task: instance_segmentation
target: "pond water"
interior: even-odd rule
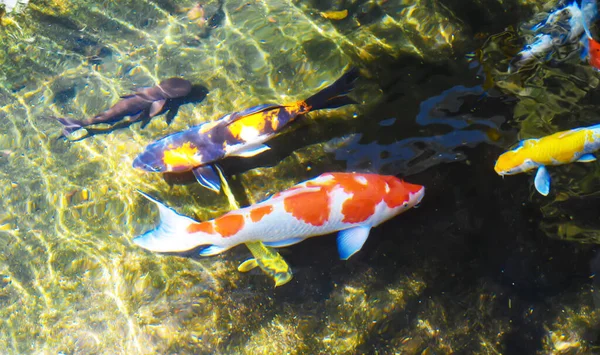
[[[0,353],[10,354],[588,354],[600,352],[600,332],[596,272],[600,270],[599,162],[552,167],[552,193],[544,197],[534,190],[531,173],[500,178],[493,169],[497,157],[520,140],[598,123],[598,73],[570,47],[523,70],[508,71],[511,60],[532,37],[531,30],[561,1],[511,0],[356,0],[340,1],[284,0],[128,1],[43,0],[6,2],[0,23],[0,185],[3,207],[0,213]],[[236,268],[252,255],[243,244],[216,256],[164,255],[149,252],[133,244],[131,239],[156,225],[159,213],[135,191],[146,191],[183,214],[205,221],[230,211],[232,203],[246,206],[329,170],[391,174],[427,188],[421,205],[373,229],[362,250],[347,261],[339,261],[334,234],[277,250],[290,267],[294,278],[275,289],[273,279],[258,268],[242,274]],[[147,144],[161,137],[257,104],[302,101],[352,67],[358,67],[361,75],[351,96],[361,104],[309,113],[270,142],[271,150],[253,158],[229,158],[221,164],[236,203],[192,181],[132,169],[133,160]],[[103,111],[137,88],[149,87],[175,75],[191,81],[197,96],[183,103],[167,120],[164,114],[151,119],[147,127],[126,122],[112,130],[102,125],[66,138],[54,117],[86,118]]]

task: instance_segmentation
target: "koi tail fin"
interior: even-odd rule
[[[359,72],[358,68],[352,68],[332,84],[323,89],[306,100],[305,101],[308,106],[313,110],[328,109],[335,108],[350,104],[357,104],[357,102],[346,95],[354,89],[354,83],[359,76]]]
[[[600,43],[594,39],[590,27],[597,20],[598,14],[597,0],[582,0],[580,6],[582,11],[584,34],[581,39],[583,43],[583,48],[580,56],[582,61],[589,56],[589,63],[594,69],[599,70],[600,68]]]
[[[53,117],[54,118],[64,126],[63,131],[63,135],[66,136],[83,127],[84,126],[83,122],[78,120],[65,118]]]
[[[582,49],[580,53],[580,60],[585,61],[587,57],[588,59],[590,44],[591,40],[590,37],[589,39],[585,33],[584,35],[582,35],[580,43],[581,43],[582,47]]]
[[[591,34],[590,28],[593,23],[598,17],[598,8],[596,0],[582,0],[580,6],[583,18],[582,22],[585,33],[588,38],[593,39],[592,32]]]
[[[159,201],[153,198],[145,193],[138,190],[138,192],[156,205],[159,210],[160,222],[156,228],[134,238],[133,242],[137,245],[145,249],[155,252],[184,252],[209,243],[202,240],[201,234],[197,233],[191,234],[187,229],[190,225],[199,223],[188,217],[179,214]]]

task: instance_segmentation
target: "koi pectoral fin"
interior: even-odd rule
[[[294,237],[296,238],[292,238],[273,242],[269,242],[263,241],[263,244],[269,247],[277,248],[282,247],[284,247],[296,244],[301,242],[306,238],[298,237]]]
[[[242,263],[238,266],[238,271],[243,273],[248,272],[258,267],[264,268],[268,267],[264,262],[262,263],[258,260],[254,258],[250,258]],[[272,276],[275,282],[275,287],[281,286],[281,285],[285,284],[291,280],[292,276],[291,272],[287,269],[285,270],[281,270],[278,272],[270,273],[268,272],[269,275]],[[272,271],[271,269],[267,269],[268,271]]]
[[[247,272],[252,270],[259,266],[259,265],[256,259],[254,258],[250,258],[238,266],[238,271],[241,272]]]
[[[64,118],[55,117],[57,121],[63,125],[64,126],[63,133],[66,136],[83,127],[83,122],[79,120]]]
[[[201,166],[193,169],[193,173],[197,180],[202,186],[211,190],[219,194],[221,188],[221,184],[219,175],[215,169],[218,169],[218,167],[210,165]]]
[[[130,121],[133,122],[141,121],[141,123],[140,128],[144,129],[149,123],[151,118],[148,113],[148,110],[144,110],[133,116],[131,116]]]
[[[199,252],[199,255],[204,256],[211,256],[219,254],[228,249],[228,248],[223,247],[215,245],[212,245],[204,249]]]
[[[285,284],[291,280],[293,276],[291,269],[279,253],[267,247],[261,242],[247,242],[245,244],[252,254],[253,258],[247,260],[238,267],[239,272],[246,272],[251,270],[258,266],[263,272],[272,277],[275,282],[275,287]]]
[[[338,251],[340,256],[340,260],[346,260],[349,258],[361,249],[368,237],[371,227],[369,226],[359,226],[340,231],[337,238]]]
[[[152,117],[153,117],[160,113],[163,109],[166,102],[166,99],[162,99],[164,100],[158,100],[153,102],[151,105],[149,112],[149,116]]]
[[[584,163],[593,162],[597,160],[597,159],[594,155],[590,153],[585,153],[587,154],[583,154],[577,161],[577,162]]]
[[[534,179],[534,184],[537,191],[546,197],[549,193],[551,181],[551,178],[547,169],[545,166],[540,166],[538,169]]]

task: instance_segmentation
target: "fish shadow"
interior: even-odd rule
[[[193,85],[189,94],[183,97],[170,99],[166,102],[163,108],[155,117],[166,114],[165,119],[168,125],[170,125],[174,119],[182,105],[189,104],[197,104],[203,101],[209,92],[208,88],[202,85],[199,84]],[[145,127],[151,118],[147,120],[123,120],[116,123],[112,124],[107,128],[95,128],[91,126],[87,126],[84,128],[86,132],[83,136],[75,138],[67,138],[63,134],[58,137],[73,142],[80,141],[95,135],[102,134],[108,134],[118,129],[126,128],[137,122],[142,122],[142,128]]]

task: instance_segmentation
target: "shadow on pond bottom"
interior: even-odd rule
[[[373,230],[363,249],[347,262],[339,262],[335,256],[335,237],[314,238],[280,251],[293,268],[294,278],[289,285],[273,290],[272,317],[282,313],[300,314],[312,311],[314,315],[348,313],[349,330],[360,324],[365,327],[362,341],[354,353],[386,353],[395,349],[413,349],[415,353],[428,349],[434,353],[469,353],[485,351],[485,342],[507,354],[533,354],[548,348],[546,327],[569,308],[576,313],[580,307],[587,310],[594,305],[589,289],[593,281],[590,260],[594,259],[596,247],[550,239],[539,230],[537,222],[541,217],[537,205],[528,199],[532,192],[524,181],[510,182],[494,187],[499,179],[490,168],[489,157],[498,150],[468,150],[470,164],[458,163],[435,168],[409,177],[428,186],[427,195],[420,208],[400,216]],[[599,345],[600,324],[591,320],[583,334],[590,346]],[[395,305],[387,304],[386,296],[394,292],[404,292],[403,301]],[[356,305],[346,293],[359,292],[364,299]],[[393,289],[402,279],[420,286]],[[414,324],[422,325],[421,338],[409,330]],[[267,282],[259,272],[251,282]],[[342,299],[330,297],[339,293],[347,295]]]
[[[275,324],[281,319],[296,319],[303,346],[295,349],[318,349],[324,353],[394,353],[400,350],[417,354],[448,353],[565,354],[586,353],[600,347],[600,329],[594,292],[595,281],[592,276],[600,269],[600,263],[595,263],[597,246],[549,238],[540,228],[542,197],[536,195],[527,174],[504,180],[494,173],[493,165],[502,148],[480,143],[476,148],[457,148],[466,160],[450,164],[439,164],[406,176],[407,181],[426,185],[427,193],[420,207],[399,216],[374,229],[362,250],[346,262],[337,261],[335,236],[309,239],[300,244],[279,250],[294,270],[294,280],[266,296],[270,306],[262,308],[260,325]],[[365,146],[369,139],[393,142],[412,135],[435,134],[439,127],[420,128],[399,122],[406,129],[388,129],[384,135],[371,119],[389,117],[407,98],[392,92],[384,92],[384,96],[396,98],[361,115],[358,125],[325,137],[361,132]],[[407,60],[403,66],[407,70],[418,68],[414,76],[420,78],[401,89],[407,91],[423,82],[433,82],[445,73],[464,74],[448,79],[447,83],[475,84],[477,80],[458,69],[439,66],[434,70],[425,65]],[[515,100],[491,95],[481,105],[486,114],[511,117]],[[244,289],[268,289],[269,283],[260,272],[251,272]],[[233,334],[225,342],[230,349],[254,344],[239,334]],[[245,333],[265,330],[256,325],[257,329],[245,329]],[[294,133],[310,131],[311,127],[298,129]],[[231,258],[238,259],[238,251],[232,251]],[[426,95],[415,88],[416,96]],[[265,345],[256,344],[256,349],[265,349]],[[462,98],[471,105],[473,100]]]

